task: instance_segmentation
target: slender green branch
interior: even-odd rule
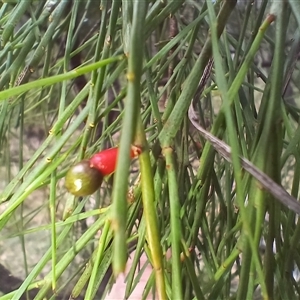
[[[56,83],[63,82],[61,81],[72,79],[80,76],[93,70],[98,69],[106,65],[123,59],[123,56],[119,56],[115,57],[112,57],[105,60],[90,64],[90,65],[73,70],[66,73],[42,79],[37,80],[18,86],[5,90],[0,92],[0,102],[11,97],[21,94],[25,92],[36,88],[50,86]]]
[[[155,196],[153,178],[149,152],[145,134],[142,123],[140,118],[139,118],[135,140],[135,144],[141,146],[142,152],[139,156],[140,169],[141,175],[141,184],[144,214],[146,224],[147,238],[151,254],[151,258],[153,262],[153,265],[156,276],[156,283],[158,298],[162,300],[167,298],[165,284],[165,276],[161,245],[160,244],[160,234],[158,222],[158,217],[156,209]]]
[[[128,83],[128,90],[124,115],[123,128],[121,135],[120,145],[118,157],[118,162],[114,182],[113,194],[112,215],[111,217],[112,227],[115,233],[113,257],[113,270],[116,277],[120,272],[124,272],[127,258],[126,235],[127,211],[127,200],[128,180],[130,161],[130,148],[134,137],[137,117],[139,113],[141,98],[140,82],[142,71],[144,35],[144,26],[148,3],[148,1],[134,1],[132,27],[128,59],[128,71],[127,75]]]
[[[181,245],[182,235],[180,213],[180,203],[177,185],[176,171],[175,167],[173,150],[169,147],[170,148],[163,148],[162,152],[166,159],[166,168],[168,176],[168,180],[170,213],[171,241],[172,261],[172,299],[183,299],[183,293],[182,278],[181,261],[180,257],[181,253]]]

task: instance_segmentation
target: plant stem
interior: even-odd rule
[[[137,124],[136,121],[139,114],[140,104],[141,99],[140,84],[143,63],[144,27],[145,19],[148,5],[148,1],[134,1],[133,16],[128,61],[128,71],[127,75],[128,83],[128,91],[124,115],[123,128],[121,135],[118,158],[118,162],[114,180],[111,222],[115,235],[113,247],[113,272],[115,276],[125,271],[127,256],[126,235],[127,213],[127,200],[128,180],[130,161],[130,150]]]

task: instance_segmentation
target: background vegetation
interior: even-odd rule
[[[133,259],[126,278],[126,299],[130,296],[147,267],[151,269],[143,294],[162,299],[298,299],[300,294],[298,269],[300,265],[299,239],[300,231],[298,202],[300,169],[299,91],[300,7],[297,1],[189,1],[3,1],[0,8],[1,38],[0,61],[0,132],[1,186],[0,209],[0,299],[105,299],[116,275],[123,273],[129,253]],[[66,192],[63,178],[70,165],[101,150],[119,144],[119,159],[115,175],[105,180],[100,190],[90,197],[76,198]],[[131,143],[142,147],[143,153],[132,163],[127,159]],[[139,263],[142,254],[146,255],[147,263]]]

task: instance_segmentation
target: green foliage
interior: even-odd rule
[[[300,8],[296,1],[194,1],[87,1],[3,1],[0,10],[1,36],[0,59],[0,159],[1,163],[0,226],[0,247],[1,263],[22,281],[5,287],[0,273],[0,299],[45,299],[105,299],[115,278],[124,271],[129,255],[133,260],[127,268],[125,298],[129,298],[147,268],[149,272],[143,292],[143,299],[150,295],[159,299],[298,299],[300,294],[298,272],[300,267],[298,242],[300,237],[299,208],[300,155],[299,150],[299,80]],[[71,165],[101,150],[119,144],[119,156],[115,175],[105,179],[100,189],[92,196],[77,198],[66,192],[63,179]],[[129,154],[131,143],[143,149],[138,159],[131,162]],[[16,257],[16,264],[10,261],[6,248]],[[142,254],[147,256],[147,262],[139,267]],[[35,256],[33,251],[44,240],[42,247]],[[31,145],[34,134],[38,140],[38,146]],[[10,246],[16,239],[19,251]]]

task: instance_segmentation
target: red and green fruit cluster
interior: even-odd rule
[[[103,177],[111,174],[115,171],[117,162],[118,151],[118,147],[114,147],[99,152],[95,154],[89,159],[81,161],[76,164],[70,168],[66,175],[65,180],[65,185],[68,191],[72,194],[76,196],[85,196],[93,194],[101,185],[103,180]],[[141,149],[132,145],[131,150],[131,158],[135,157],[141,153]]]

